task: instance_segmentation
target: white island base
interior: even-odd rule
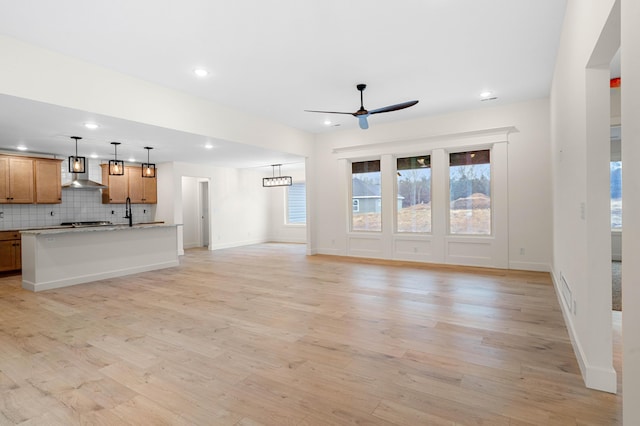
[[[154,225],[114,226],[34,230],[22,231],[22,288],[36,292],[148,271],[171,267],[179,266],[177,243],[177,225],[152,224]]]

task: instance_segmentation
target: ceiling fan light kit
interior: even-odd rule
[[[352,113],[348,112],[327,111],[311,110],[304,110],[307,112],[312,112],[330,114],[347,114],[358,118],[360,129],[368,129],[368,117],[371,115],[381,113],[396,111],[410,107],[418,103],[418,100],[409,101],[372,110],[366,110],[363,105],[363,92],[366,88],[366,84],[357,84],[356,88],[360,93],[361,103],[360,107],[357,111]]]

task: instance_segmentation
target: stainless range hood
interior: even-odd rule
[[[88,167],[84,168],[87,170],[85,173],[73,173],[73,181],[63,184],[62,187],[64,189],[68,188],[71,189],[105,189],[108,187],[102,184],[89,180]]]

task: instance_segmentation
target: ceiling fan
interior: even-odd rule
[[[388,106],[369,111],[364,108],[363,103],[363,92],[366,88],[366,84],[359,84],[356,86],[358,91],[360,91],[361,105],[359,110],[353,113],[349,112],[324,111],[310,110],[304,110],[307,112],[312,112],[334,114],[348,114],[358,118],[360,128],[365,129],[369,128],[367,119],[369,115],[400,110],[410,107],[418,103],[418,100],[409,101],[398,104]]]

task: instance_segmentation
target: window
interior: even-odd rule
[[[354,231],[381,231],[381,213],[380,160],[371,161],[357,162],[352,163],[352,192],[351,190],[353,208],[352,209],[352,224],[351,229]]]
[[[491,186],[490,175],[490,150],[482,150],[450,154],[449,180],[450,184],[450,207],[449,226],[451,234],[462,234],[485,235],[491,234],[491,203],[490,190]]]
[[[287,224],[306,224],[306,189],[304,183],[293,183],[292,185],[287,187]]]
[[[424,154],[423,156],[400,158],[397,159],[397,175],[396,226],[397,232],[409,232],[422,233],[431,232],[431,179],[430,156]]]
[[[622,161],[610,161],[610,187],[611,209],[611,229],[622,229]]]

